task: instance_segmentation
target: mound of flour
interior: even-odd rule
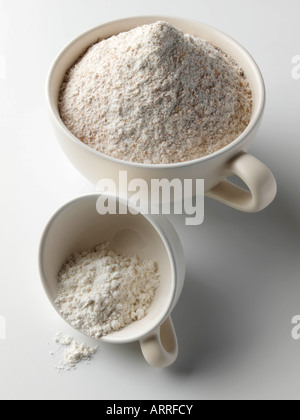
[[[122,160],[142,163],[165,164],[188,161],[208,155],[226,146],[238,137],[245,129],[249,123],[252,111],[252,94],[242,69],[229,57],[219,49],[208,43],[194,37],[183,33],[165,22],[159,22],[140,27],[99,42],[89,48],[67,73],[60,92],[59,103],[60,114],[64,123],[71,132],[84,143],[100,152]]]
[[[87,335],[98,339],[113,332],[118,331],[133,322],[144,318],[154,298],[160,282],[156,263],[149,260],[142,260],[138,257],[126,257],[113,250],[109,243],[105,242],[89,251],[74,254],[65,263],[58,277],[59,283],[56,304],[63,318],[75,328]]]

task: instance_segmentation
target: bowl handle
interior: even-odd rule
[[[241,188],[227,180],[225,180],[207,192],[205,196],[212,198],[238,210],[250,213],[258,212],[264,209],[272,203],[276,196],[277,190],[277,186],[276,181],[271,171],[261,162],[252,155],[245,153],[241,153],[230,161],[228,162],[227,167],[229,173],[236,175],[241,178],[248,187],[249,191],[245,189]]]
[[[173,323],[170,316],[164,323],[153,332],[149,335],[140,341],[141,349],[145,359],[151,366],[158,368],[164,368],[168,367],[173,364],[176,360],[178,356],[178,343]]]

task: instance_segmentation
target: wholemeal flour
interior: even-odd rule
[[[157,264],[149,260],[142,260],[138,257],[126,257],[114,251],[108,242],[106,242],[87,252],[81,252],[73,255],[67,260],[59,274],[59,282],[56,303],[59,311],[65,320],[81,332],[97,339],[119,330],[133,322],[144,318],[155,296],[159,283],[159,276],[157,272]]]
[[[166,164],[189,161],[211,154],[229,144],[241,134],[250,122],[252,110],[252,93],[243,71],[233,60],[218,48],[193,36],[185,34],[164,22],[157,23],[140,27],[99,42],[89,48],[67,73],[61,88],[59,99],[59,110],[63,122],[74,135],[87,145],[107,155],[126,161],[155,164]]]

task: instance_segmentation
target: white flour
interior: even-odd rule
[[[142,261],[137,257],[128,257],[118,254],[111,248],[109,243],[103,243],[90,251],[78,253],[71,256],[64,265],[59,275],[59,284],[56,305],[63,318],[75,328],[87,335],[98,339],[113,332],[118,331],[133,322],[144,318],[155,296],[156,291],[159,285],[159,277],[156,263],[149,260]]]
[[[151,25],[146,25],[99,42],[91,47],[68,72],[62,85],[59,101],[60,114],[64,123],[74,135],[87,145],[103,153],[122,160],[155,164],[167,164],[188,161],[208,155],[226,146],[238,137],[245,129],[249,123],[252,111],[252,94],[242,69],[228,56],[212,45],[194,37],[183,33],[167,23],[158,22]]]
[[[55,338],[56,343],[64,348],[60,362],[56,367],[59,371],[70,370],[76,367],[76,365],[82,361],[90,361],[92,357],[97,351],[97,347],[90,347],[82,343],[77,342],[73,338],[69,336],[65,336],[61,333],[58,333]],[[55,352],[50,352],[51,356],[55,356]]]

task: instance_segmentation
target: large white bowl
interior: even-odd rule
[[[167,17],[163,16],[131,17],[130,18],[107,23],[97,27],[81,35],[66,46],[59,54],[55,60],[50,71],[47,83],[47,101],[53,127],[57,137],[65,153],[77,169],[88,179],[95,183],[104,178],[111,178],[118,187],[120,171],[128,171],[128,181],[138,178],[146,180],[150,187],[151,179],[204,179],[206,195],[211,197],[240,210],[248,212],[260,211],[272,202],[277,192],[276,182],[270,170],[262,163],[247,153],[255,137],[261,121],[265,105],[265,89],[263,80],[260,70],[251,56],[240,44],[224,33],[205,24],[185,19]],[[66,72],[86,49],[98,40],[107,38],[132,29],[140,25],[153,23],[159,20],[164,20],[185,32],[210,42],[231,56],[244,70],[253,92],[253,112],[251,121],[244,133],[229,145],[214,154],[190,162],[166,165],[154,165],[134,163],[130,163],[107,156],[85,145],[70,132],[63,123],[60,117],[58,107],[58,98],[60,87]],[[224,179],[230,174],[236,174],[246,183],[250,191],[238,187]]]

